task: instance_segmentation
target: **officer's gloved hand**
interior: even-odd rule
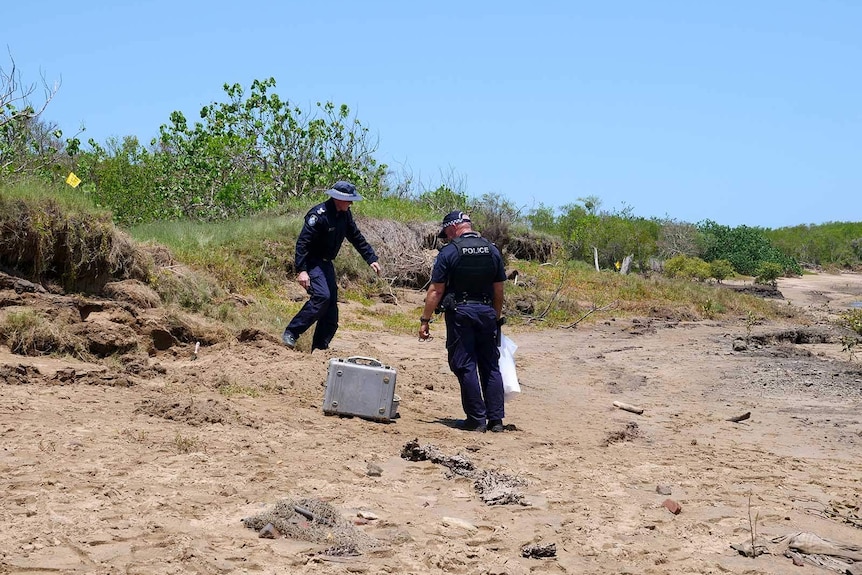
[[[499,347],[501,346],[502,334],[502,326],[506,324],[506,317],[504,316],[499,317],[501,318],[497,318],[496,323],[497,328],[496,331],[496,346]]]

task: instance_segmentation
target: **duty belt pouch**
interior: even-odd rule
[[[346,359],[334,358],[329,363],[323,407],[325,415],[346,415],[360,417],[376,421],[388,422],[396,417],[401,398],[395,394],[396,370],[389,366],[384,365],[376,359],[359,356],[351,356]]]
[[[450,311],[454,310],[456,306],[455,295],[454,293],[447,293],[441,300],[436,311],[437,313],[441,313],[445,311]]]

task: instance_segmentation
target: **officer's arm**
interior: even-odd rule
[[[498,319],[502,317],[502,313],[504,294],[504,282],[495,282],[493,285],[493,300],[492,304],[495,310]]]
[[[359,230],[351,215],[347,222],[346,235],[348,240],[355,248],[368,265],[378,261],[378,257],[370,245]]]
[[[317,221],[316,215],[312,225],[308,225],[310,216],[307,216],[301,231],[297,239],[295,251],[295,271],[298,273],[303,271],[307,271],[307,261],[310,247],[315,235],[315,229],[314,225]]]
[[[422,318],[429,319],[432,317],[442,298],[445,290],[445,283],[431,283],[428,289],[425,300],[425,306],[422,314]]]

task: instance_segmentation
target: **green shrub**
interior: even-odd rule
[[[766,285],[777,286],[777,279],[783,275],[784,269],[780,264],[772,262],[762,262],[757,271],[757,275],[755,278],[755,283]]]
[[[699,258],[682,255],[678,255],[671,258],[665,262],[664,267],[665,274],[672,278],[689,279],[695,279],[699,281],[703,281],[712,276],[710,265],[706,262]]]
[[[854,332],[862,336],[862,309],[852,309],[842,314],[841,316],[847,327],[854,331]]]
[[[719,284],[726,278],[731,277],[735,274],[732,264],[728,260],[722,259],[716,260],[709,263],[710,269],[710,276],[716,279]]]

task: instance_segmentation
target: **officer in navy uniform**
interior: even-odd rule
[[[283,343],[291,349],[295,347],[297,339],[316,321],[317,325],[313,334],[312,349],[327,349],[338,328],[337,285],[333,262],[345,238],[352,244],[367,263],[380,275],[381,271],[377,256],[358,228],[350,210],[351,202],[362,200],[354,185],[346,181],[338,181],[326,192],[330,199],[311,208],[306,215],[303,227],[296,242],[295,261],[298,283],[309,292],[310,298],[287,326],[282,337]]]
[[[441,249],[434,265],[419,329],[420,341],[430,338],[429,325],[433,314],[439,305],[445,310],[446,344],[450,369],[457,377],[460,385],[462,405],[467,418],[460,424],[464,430],[503,432],[504,393],[499,364],[498,336],[503,321],[502,314],[505,274],[502,257],[496,246],[473,230],[470,218],[464,212],[452,211],[444,217],[438,237],[452,240]]]

